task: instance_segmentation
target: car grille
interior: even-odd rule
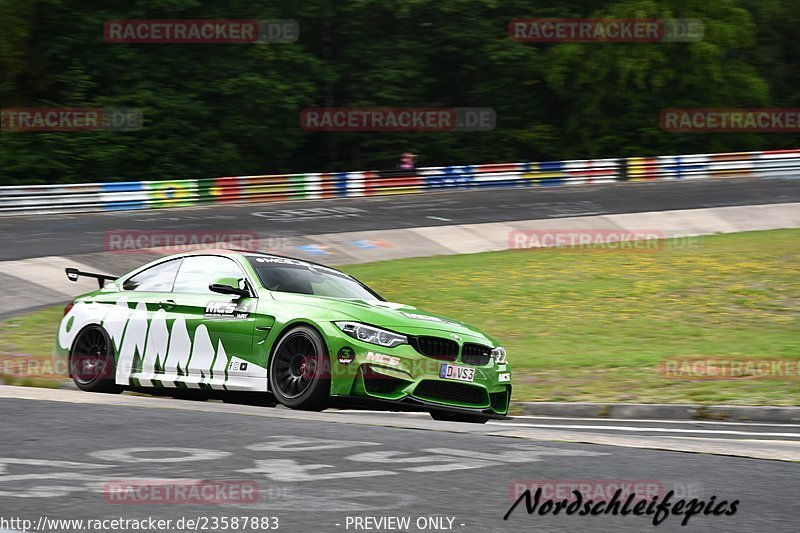
[[[419,397],[442,402],[454,402],[479,406],[486,406],[486,394],[485,390],[479,387],[460,383],[432,380],[424,380],[415,388],[414,395]]]
[[[376,372],[369,366],[369,365],[365,365],[362,370],[365,390],[370,394],[387,396],[394,395],[403,387],[409,384],[407,381]]]
[[[478,366],[483,366],[489,363],[491,358],[491,348],[476,344],[467,343],[463,345],[462,352],[461,361],[466,364]]]
[[[420,353],[432,358],[449,361],[455,361],[458,354],[458,345],[455,341],[438,337],[422,336],[417,337],[412,337],[410,341],[413,347]]]

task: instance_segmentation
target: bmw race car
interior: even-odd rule
[[[119,278],[67,269],[68,278],[74,281],[83,276],[97,278],[101,289],[80,296],[67,306],[56,336],[55,355],[67,361],[70,375],[79,389],[95,392],[118,392],[124,389],[171,389],[171,393],[213,394],[224,399],[233,394],[254,394],[294,409],[321,410],[330,405],[383,406],[392,410],[424,410],[438,420],[477,422],[506,417],[511,393],[511,369],[504,350],[496,341],[472,326],[400,304],[389,302],[355,278],[327,266],[271,254],[222,250],[209,250],[163,257]]]

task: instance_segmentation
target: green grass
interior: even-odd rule
[[[800,229],[711,236],[695,239],[690,247],[669,246],[651,252],[547,249],[408,259],[344,267],[386,297],[474,324],[502,341],[514,366],[514,400],[754,404],[759,405],[800,405],[800,379],[751,377],[723,380],[692,381],[665,377],[658,372],[658,362],[666,358],[686,356],[800,359]],[[53,333],[63,310],[59,307],[15,318],[0,325],[0,341],[7,352],[50,355]]]
[[[514,366],[514,400],[573,401],[675,402],[788,405],[800,405],[800,379],[747,378],[699,381],[663,377],[657,370],[660,359],[679,356],[702,356],[800,359],[800,230],[784,230],[711,236],[695,239],[689,247],[669,246],[651,252],[547,249],[400,260],[344,268],[388,298],[472,323],[502,341]]]
[[[58,375],[52,363],[52,352],[55,330],[63,314],[63,305],[62,305],[19,316],[0,323],[0,381],[10,385],[49,387],[57,387],[64,376]]]

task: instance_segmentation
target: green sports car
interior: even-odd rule
[[[330,405],[354,407],[382,405],[390,410],[428,410],[435,419],[480,423],[492,418],[506,418],[511,394],[511,371],[504,349],[492,338],[466,324],[388,301],[353,277],[323,265],[270,254],[221,250],[209,250],[163,257],[119,278],[67,269],[67,277],[73,281],[82,276],[97,278],[101,289],[80,296],[67,306],[56,336],[55,356],[67,361],[70,374],[79,389],[95,392],[118,392],[126,388],[171,389],[170,393],[212,394],[224,398],[244,393],[296,409],[321,410]]]

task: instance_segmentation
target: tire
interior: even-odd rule
[[[439,421],[459,422],[466,423],[485,424],[490,418],[480,415],[454,413],[442,411],[431,411],[430,414],[433,419]]]
[[[116,373],[114,356],[109,336],[104,329],[95,325],[84,328],[77,336],[70,352],[70,375],[78,388],[84,391],[102,393],[122,393],[123,387],[116,385],[115,380]]]
[[[316,330],[308,326],[297,326],[284,334],[278,342],[271,358],[269,376],[270,389],[279,403],[293,409],[313,411],[323,411],[327,406],[330,394],[330,360],[324,340]]]

